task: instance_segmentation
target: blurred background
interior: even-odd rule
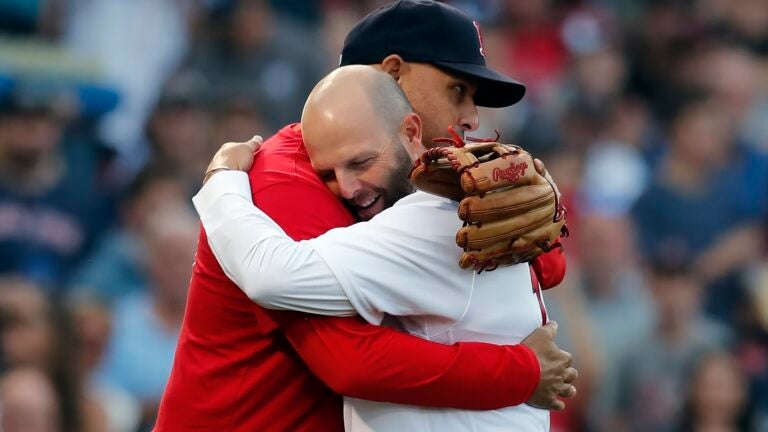
[[[256,133],[266,136],[299,118],[304,99],[315,83],[335,66],[345,34],[363,14],[387,2],[341,0],[0,0],[0,428],[1,432],[149,431],[169,372],[183,312],[199,223],[189,203],[212,153],[225,141],[245,140]],[[451,2],[484,24],[485,47],[490,64],[528,85],[526,100],[512,108],[482,111],[483,137],[500,128],[505,141],[522,145],[544,159],[566,197],[572,236],[565,242],[570,266],[565,284],[546,293],[551,314],[560,324],[558,343],[573,354],[581,373],[578,398],[553,418],[553,431],[768,431],[768,1],[762,0],[458,0]]]

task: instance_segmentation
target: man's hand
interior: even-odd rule
[[[230,142],[226,143],[217,151],[207,169],[204,176],[203,184],[216,172],[223,170],[230,170],[247,171],[251,168],[254,158],[254,154],[260,147],[263,141],[261,136],[257,135],[245,142]]]
[[[553,410],[561,410],[565,408],[565,403],[557,397],[570,398],[575,397],[576,389],[572,384],[578,377],[577,369],[571,367],[572,359],[570,354],[559,349],[554,342],[557,330],[557,323],[551,322],[537,329],[521,342],[535,352],[540,364],[541,373],[538,385],[532,396],[527,403],[535,407]]]

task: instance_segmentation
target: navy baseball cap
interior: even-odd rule
[[[405,61],[429,63],[448,71],[475,77],[478,86],[474,101],[478,106],[493,107],[505,107],[516,103],[521,100],[525,92],[525,86],[515,80],[487,67],[482,37],[479,24],[457,9],[447,4],[424,0],[400,0],[379,8],[362,19],[348,34],[341,53],[340,66],[355,64],[377,64],[391,54],[399,54]]]

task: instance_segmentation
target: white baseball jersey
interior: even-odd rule
[[[407,332],[428,340],[448,344],[464,341],[517,344],[543,323],[543,306],[539,294],[534,290],[528,265],[516,265],[478,274],[458,267],[460,250],[455,243],[455,233],[461,225],[455,202],[422,192],[413,193],[367,222],[332,230],[316,239],[295,243],[265,214],[253,206],[246,173],[222,172],[213,176],[193,200],[206,230],[209,243],[226,273],[255,301],[265,307],[331,315],[358,313],[368,321],[378,326],[386,314],[395,317]],[[549,412],[526,405],[487,411],[428,408],[345,398],[344,410],[346,431],[549,431]]]

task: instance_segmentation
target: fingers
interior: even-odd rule
[[[576,396],[577,391],[576,387],[570,384],[563,384],[560,388],[557,393],[559,397],[568,398],[572,398]]]
[[[558,396],[566,398],[572,398],[576,396],[577,391],[576,387],[572,384],[578,377],[578,371],[572,367],[568,367],[565,372],[563,376],[564,377],[562,385],[560,385],[558,392]]]
[[[557,398],[571,399],[577,395],[577,389],[573,384],[578,378],[578,372],[576,368],[572,367],[573,357],[569,352],[559,349],[554,342],[558,327],[557,322],[552,321],[536,330],[522,342],[527,343],[534,350],[540,363],[541,372],[539,385],[529,401],[534,406],[557,411],[565,408],[565,402]]]
[[[556,397],[553,397],[545,401],[541,401],[537,402],[533,401],[528,401],[527,404],[536,408],[555,411],[562,411],[565,407],[565,402],[561,400]]]
[[[540,351],[552,345],[557,332],[558,324],[554,321],[550,321],[543,326],[536,329],[521,342],[527,345],[533,349],[537,353],[537,357],[542,356]]]
[[[542,329],[546,330],[547,332],[551,337],[553,340],[556,336],[558,328],[558,325],[556,321],[548,321],[543,327],[542,325]]]
[[[245,171],[249,171],[253,163],[254,158],[254,154],[260,147],[263,141],[262,136],[256,135],[244,143],[247,149],[246,155],[239,158],[238,163],[238,169]]]
[[[204,183],[214,174],[222,170],[231,170],[248,171],[252,165],[254,157],[254,153],[261,147],[263,140],[260,135],[256,135],[244,142],[230,142],[226,143],[216,152],[206,170],[203,182]]]
[[[227,162],[243,162],[238,159],[248,159],[241,153],[253,153],[259,149],[263,143],[263,139],[260,135],[256,135],[245,142],[229,142],[224,144],[218,153],[227,158]]]
[[[572,356],[569,352],[561,350],[561,354],[564,358],[564,363],[563,361],[564,366],[566,369],[571,367],[573,361],[573,357]]]
[[[565,372],[563,381],[567,384],[571,384],[572,383],[578,379],[578,370],[572,367],[568,367]]]
[[[263,143],[263,139],[260,135],[256,135],[249,140],[244,144],[248,145],[251,150],[255,152],[257,150],[258,150]]]
[[[554,399],[551,404],[550,403],[549,409],[555,411],[561,411],[565,409],[565,402],[562,402],[564,401],[558,399]]]

